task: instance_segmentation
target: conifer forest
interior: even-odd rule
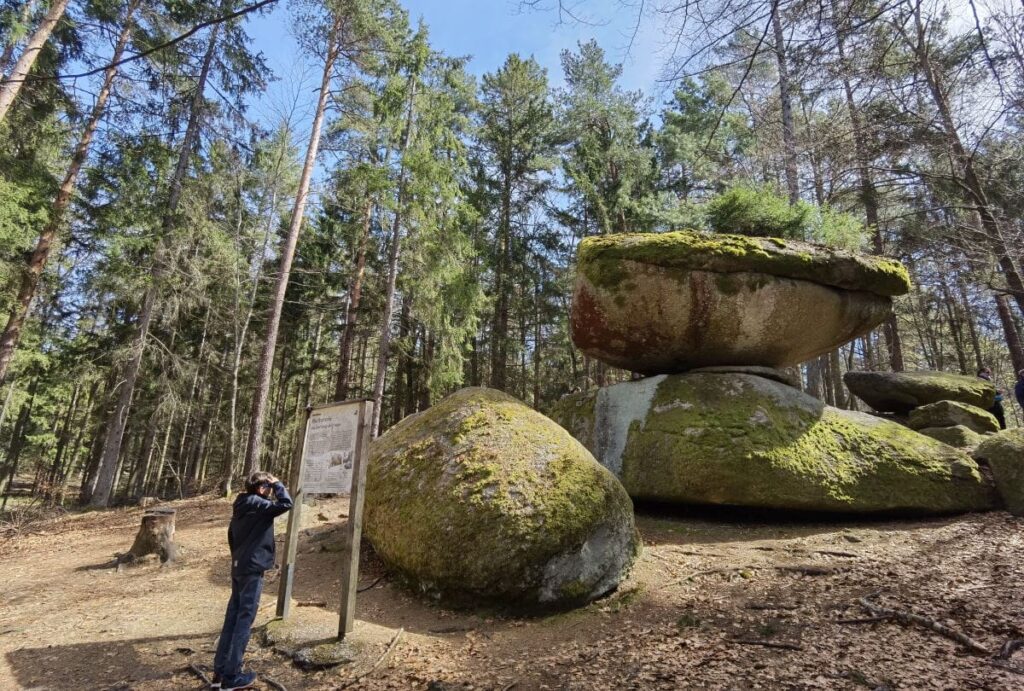
[[[621,65],[637,47],[581,41],[562,51],[558,70],[544,68],[531,55],[511,53],[497,69],[477,75],[471,56],[446,54],[433,43],[430,26],[393,0],[4,0],[0,8],[0,483],[4,506],[110,506],[144,496],[176,498],[237,489],[240,477],[259,467],[287,477],[308,406],[361,397],[375,401],[375,434],[466,385],[496,388],[545,413],[562,398],[632,377],[579,351],[570,339],[568,322],[577,244],[590,235],[691,229],[797,239],[897,259],[908,269],[913,287],[879,328],[799,366],[800,388],[834,407],[864,409],[842,382],[846,371],[935,370],[971,375],[990,366],[1011,427],[1023,423],[1012,389],[1024,364],[1024,9],[1011,0],[785,0],[613,3],[611,11],[628,25],[653,15],[662,49],[658,94],[625,89]],[[285,8],[280,31],[298,37],[300,73],[273,74],[247,30],[253,18]],[[541,14],[550,25],[586,21],[587,3],[519,2],[516,11]],[[281,80],[294,80],[309,109],[279,101],[252,114]]]

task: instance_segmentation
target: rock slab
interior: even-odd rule
[[[586,603],[616,588],[639,551],[639,537],[634,524],[631,501],[619,481],[578,442],[554,422],[504,393],[480,387],[457,391],[425,411],[402,421],[371,444],[365,500],[365,531],[379,556],[416,590],[458,606],[570,607]]]
[[[1024,429],[1016,428],[1003,431],[987,439],[975,449],[973,456],[980,461],[987,463],[992,471],[997,489],[1008,511],[1018,516],[1024,516]]]
[[[674,373],[706,366],[789,367],[828,351],[870,330],[890,315],[892,296],[907,292],[910,283],[901,264],[884,259],[841,252],[787,240],[689,232],[608,235],[583,239],[579,247],[571,322],[572,341],[584,352],[609,364],[647,374]]]
[[[868,414],[831,408],[793,388],[762,377],[740,374],[708,374],[663,375],[612,386],[587,394],[575,394],[560,401],[552,416],[585,444],[604,465],[621,478],[632,498],[686,504],[703,504],[867,514],[894,512],[941,514],[990,508],[997,499],[973,460],[964,453],[900,425]]]
[[[995,398],[995,388],[990,382],[974,377],[935,371],[895,372],[871,372],[851,371],[844,374],[844,381],[851,392],[877,411],[905,414],[914,408],[944,401],[955,401],[986,410],[993,406]]]
[[[985,438],[969,427],[962,425],[940,427],[928,427],[918,430],[919,433],[953,447],[970,450],[978,446]]]
[[[998,432],[1000,428],[997,419],[990,413],[973,405],[947,400],[921,406],[910,411],[908,424],[912,429],[921,430],[928,428],[963,426],[979,434]]]

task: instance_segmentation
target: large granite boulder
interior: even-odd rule
[[[503,392],[471,387],[456,392],[424,412],[406,418],[371,444],[365,499],[365,531],[379,556],[417,590],[456,605],[494,604],[521,607],[568,607],[585,603],[614,589],[627,571],[639,549],[639,537],[634,524],[631,501],[618,480],[580,444],[554,422]]]
[[[947,400],[920,406],[910,411],[908,424],[912,429],[919,430],[930,428],[964,426],[978,433],[998,432],[1000,428],[997,420],[994,415],[978,407],[954,401]]]
[[[789,367],[828,351],[870,330],[890,315],[892,296],[908,292],[908,274],[898,262],[787,240],[689,232],[610,235],[587,238],[579,244],[577,274],[571,314],[572,340],[582,351],[606,363],[647,374],[672,373],[707,366],[731,365]]]
[[[996,498],[969,455],[894,423],[868,414],[831,408],[794,388],[765,378],[743,374],[686,374],[653,377],[565,397],[551,414],[591,450],[598,460],[619,476],[632,498],[690,504],[716,504],[778,509],[862,513],[899,512],[940,514],[991,508]]]
[[[921,434],[937,440],[952,447],[967,450],[972,450],[984,441],[984,437],[965,425],[955,425],[942,427],[929,427],[916,430]]]
[[[897,372],[866,372],[852,371],[844,374],[844,381],[851,392],[878,412],[906,413],[914,408],[942,401],[954,401],[985,409],[992,408],[995,398],[995,387],[989,382],[980,378],[935,371]]]
[[[977,447],[973,454],[974,458],[985,463],[991,468],[997,489],[1007,509],[1016,516],[1024,516],[1024,429],[1016,428],[1003,431],[989,438]]]

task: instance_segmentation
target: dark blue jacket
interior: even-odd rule
[[[1024,408],[1024,379],[1019,379],[1015,385],[1015,396],[1019,404]]]
[[[271,501],[253,493],[240,494],[236,499],[233,506],[233,513],[228,532],[228,541],[232,556],[232,575],[239,575],[261,573],[273,567],[275,561],[274,518],[292,509],[293,502],[283,484],[279,482],[272,487],[276,501]]]

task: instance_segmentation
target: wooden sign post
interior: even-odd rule
[[[373,401],[362,401],[359,410],[358,430],[349,505],[347,550],[344,554],[341,583],[342,587],[338,638],[342,639],[353,630],[357,590],[367,463],[373,413]]]
[[[350,496],[349,516],[346,547],[343,557],[341,607],[339,638],[343,638],[353,627],[357,583],[367,456],[373,407],[372,400],[353,400],[308,409],[304,434],[292,467],[291,480],[293,508],[289,516],[276,613],[283,618],[289,616],[303,500],[307,493],[323,493],[346,494]]]

